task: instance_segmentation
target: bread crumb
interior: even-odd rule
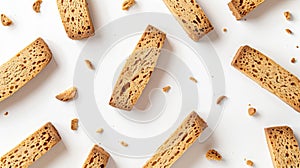
[[[172,88],[169,86],[167,86],[163,88],[163,92],[170,92],[168,91]]]
[[[256,109],[252,107],[251,106],[248,110],[248,114],[251,116],[254,116],[256,113]]]
[[[285,11],[287,12],[284,12],[284,17],[285,15],[286,20],[291,20],[291,15],[289,11]]]
[[[189,79],[194,82],[197,83],[199,82],[193,77],[190,77]]]
[[[135,0],[124,0],[123,4],[122,5],[122,10],[127,10],[135,4]]]
[[[223,32],[227,32],[227,28],[223,28]]]
[[[298,44],[296,47],[297,48],[299,48]]]
[[[40,5],[41,7],[42,0],[36,0],[33,5],[32,7],[33,9],[36,13],[40,13]]]
[[[249,160],[247,160],[246,163],[248,166],[253,166],[254,165],[253,161]]]
[[[215,150],[213,149],[211,149],[207,151],[206,156],[207,160],[212,160],[221,161],[222,160],[222,156]]]
[[[75,98],[77,92],[77,88],[76,87],[72,87],[68,89],[61,93],[56,96],[56,100],[57,99],[61,101],[65,101],[63,102],[69,101]]]
[[[71,129],[73,130],[77,130],[78,128],[78,121],[80,120],[76,119],[72,119],[71,122]]]
[[[227,97],[223,95],[224,96],[221,96],[217,99],[216,104],[218,104],[218,105],[222,103],[224,99],[228,98]]]
[[[125,147],[128,147],[128,144],[126,142],[122,141],[121,140],[120,144]]]
[[[85,62],[88,68],[92,70],[94,70],[94,67],[90,60],[85,60]]]
[[[102,128],[98,128],[100,129],[96,130],[96,133],[101,133],[99,134],[103,133],[104,129]]]
[[[1,14],[1,22],[3,26],[9,26],[13,23],[11,19],[8,18],[5,14]]]
[[[4,112],[4,116],[7,116],[9,114],[6,110],[6,112]]]
[[[291,63],[295,63],[296,61],[295,57],[294,59],[293,57],[291,60]]]
[[[285,29],[285,31],[289,34],[293,34],[293,32],[289,29]]]

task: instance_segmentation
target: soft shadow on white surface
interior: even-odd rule
[[[99,20],[99,15],[97,15],[97,12],[96,5],[93,5],[93,3],[97,3],[92,1],[93,0],[89,0],[87,1],[88,5],[90,14],[90,16],[92,19],[92,21],[94,26],[95,32],[100,26]]]
[[[111,157],[110,157],[108,162],[106,166],[108,168],[117,168],[116,164],[113,158]]]
[[[66,147],[62,141],[55,146],[39,159],[30,166],[30,168],[42,168],[51,167],[51,163],[55,162],[55,158],[56,159],[66,154],[64,153],[68,151],[67,150]]]
[[[216,41],[219,37],[219,36],[215,30],[212,30],[212,31],[207,34],[207,35],[211,41],[212,42]],[[201,39],[200,40],[201,42]]]
[[[40,86],[47,82],[47,79],[50,78],[51,74],[53,74],[57,66],[57,65],[54,60],[54,58],[52,58],[52,59],[48,65],[34,78],[31,80],[19,90],[14,94],[9,97],[5,100],[1,102],[0,103],[0,111],[2,111],[5,109],[7,109],[12,106],[18,106],[19,102],[21,103],[27,97],[31,94],[32,94],[36,91],[37,91]]]

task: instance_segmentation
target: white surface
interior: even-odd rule
[[[293,57],[300,60],[299,51],[295,46],[300,44],[298,31],[300,27],[300,14],[298,8],[300,2],[296,0],[282,1],[268,0],[251,14],[246,17],[248,21],[236,21],[227,7],[227,1],[215,0],[198,2],[203,7],[215,28],[214,32],[209,35],[216,50],[222,62],[225,73],[228,99],[225,108],[222,120],[211,138],[204,144],[196,143],[175,163],[174,167],[246,167],[244,158],[253,160],[257,167],[272,167],[271,161],[265,141],[263,128],[272,125],[290,125],[294,130],[297,136],[300,137],[299,114],[277,98],[263,89],[231,67],[230,63],[236,51],[240,45],[248,44],[258,49],[269,56],[300,78],[299,63],[291,64],[289,60]],[[0,64],[6,61],[29,43],[39,36],[43,37],[49,45],[53,53],[54,59],[46,69],[32,81],[13,96],[0,104],[0,142],[1,146],[0,155],[4,154],[47,121],[51,121],[59,131],[62,137],[63,141],[46,155],[36,162],[32,167],[45,167],[49,168],[64,167],[80,167],[84,161],[93,144],[81,128],[76,132],[70,131],[70,120],[76,117],[74,102],[63,103],[53,99],[56,94],[72,85],[74,69],[77,58],[86,41],[73,41],[67,38],[60,20],[55,1],[44,0],[40,15],[32,11],[32,1],[27,0],[21,1],[12,0],[10,1],[0,1],[0,13],[4,13],[14,21],[14,25],[10,27],[0,26]],[[127,12],[121,10],[121,0],[114,1],[106,0],[88,1],[96,29],[120,17],[140,12],[169,12],[161,0],[137,1],[137,5],[132,8]],[[112,155],[112,162],[109,167],[141,167],[147,159],[130,159]],[[224,161],[218,163],[207,161],[204,156],[206,151],[211,148],[215,148],[224,156]],[[247,110],[249,103],[257,108],[258,114],[255,118],[248,117]],[[286,21],[282,13],[289,9],[293,16],[293,21]],[[289,27],[295,34],[290,36],[283,30]],[[10,112],[8,116],[1,115],[6,111]],[[229,30],[225,33],[221,30],[225,27]]]

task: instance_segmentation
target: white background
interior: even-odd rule
[[[202,6],[215,28],[214,32],[210,33],[210,37],[224,68],[226,83],[227,100],[222,120],[212,137],[205,144],[195,143],[174,166],[178,168],[183,167],[190,168],[195,167],[246,167],[244,158],[253,160],[256,166],[261,168],[272,167],[271,160],[265,140],[263,128],[274,125],[290,125],[294,130],[296,135],[300,140],[300,127],[299,122],[300,114],[241,74],[229,65],[239,46],[247,44],[263,52],[300,78],[299,63],[291,64],[289,60],[293,57],[300,60],[300,50],[295,47],[300,44],[299,33],[300,12],[299,11],[300,1],[294,0],[268,0],[247,17],[247,21],[236,21],[227,6],[228,1],[223,0],[197,1]],[[0,155],[4,154],[46,122],[51,121],[59,131],[64,141],[35,163],[32,167],[52,168],[69,167],[81,167],[93,144],[81,129],[76,132],[70,131],[70,120],[76,117],[74,102],[66,103],[57,101],[54,96],[61,91],[72,86],[73,76],[76,60],[86,41],[73,41],[67,38],[61,22],[55,1],[45,0],[42,4],[40,14],[36,14],[32,9],[33,0],[27,0],[19,1],[15,0],[5,1],[1,0],[0,5],[0,13],[4,13],[14,21],[13,25],[9,27],[0,26],[0,64],[5,62],[39,36],[45,39],[53,53],[54,59],[43,72],[10,98],[0,103]],[[137,4],[127,12],[121,10],[122,0],[88,0],[94,24],[97,29],[113,20],[126,15],[142,12],[159,12],[170,13],[161,0],[137,0]],[[141,167],[147,159],[137,159],[123,158],[113,155],[111,160],[110,167]],[[225,157],[222,162],[206,161],[205,152],[211,148],[215,148]],[[248,103],[257,108],[258,113],[254,118],[247,115]],[[286,21],[282,13],[287,10],[292,11],[293,21]],[[291,36],[285,32],[285,28],[289,28],[295,33]],[[225,33],[221,30],[225,27],[229,30]],[[6,111],[10,112],[8,116],[2,115]]]

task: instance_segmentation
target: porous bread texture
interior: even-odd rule
[[[74,40],[79,40],[85,38],[87,38],[94,35],[94,28],[86,0],[57,0],[57,4],[61,19],[66,32],[69,38],[70,38]]]
[[[48,122],[38,130],[24,140],[17,146],[7,153],[0,158],[0,167],[3,168],[26,168],[30,166],[30,165],[41,157],[57,144],[57,143],[61,141],[61,138],[55,127],[49,122]]]
[[[42,70],[45,68],[52,58],[52,54],[50,50],[47,45],[42,38],[38,38],[33,42],[21,51],[7,62],[0,66],[0,102],[12,95],[22,87],[33,78]]]
[[[125,110],[130,111],[136,103],[149,81],[153,71],[155,67],[166,37],[166,34],[154,27],[149,25],[146,29],[138,43],[135,48],[133,52],[126,61],[126,62],[123,68],[115,85],[109,104],[114,107]]]
[[[146,168],[167,168],[171,167],[176,160],[180,158],[187,149],[194,143],[204,130],[207,126],[206,122],[201,118],[199,116],[196,112],[191,112],[184,120],[174,133],[159,147],[155,153],[147,162],[143,167]]]
[[[165,4],[173,15],[184,29],[191,39],[195,41],[199,41],[202,37],[214,29],[208,18],[196,0],[163,0]]]
[[[252,11],[258,6],[265,1],[263,0],[230,0],[232,1],[228,3],[228,5],[233,14],[236,18],[238,20],[240,20],[245,16]]]
[[[82,167],[83,168],[105,168],[110,157],[110,154],[105,151],[104,149],[97,145],[94,145],[94,146],[90,152],[85,162]]]
[[[300,80],[294,75],[279,65],[271,59],[262,53],[257,50],[246,45],[247,46],[241,46],[237,52],[231,64],[234,67],[253,80],[261,86],[269,91],[274,94],[297,111],[300,112]]]
[[[300,152],[298,143],[291,128],[287,126],[279,126],[275,127],[265,128],[265,133],[270,153],[270,154],[272,158],[274,168],[300,168]]]

